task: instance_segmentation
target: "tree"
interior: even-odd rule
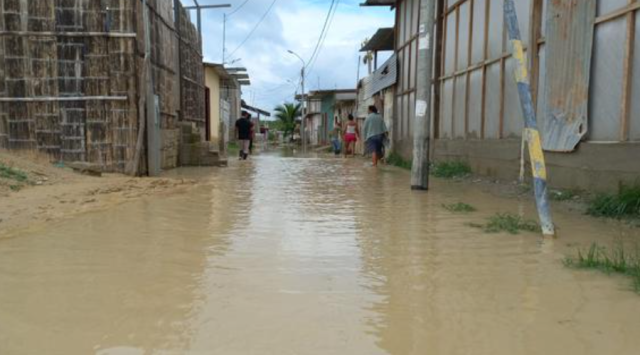
[[[275,116],[278,120],[279,129],[283,131],[285,136],[292,134],[295,128],[296,124],[296,118],[301,117],[301,104],[285,103],[274,108]]]

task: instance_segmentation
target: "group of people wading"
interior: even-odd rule
[[[364,137],[365,147],[365,153],[372,155],[372,165],[377,166],[379,161],[384,158],[384,150],[385,142],[388,137],[388,129],[382,117],[375,106],[368,106],[368,114],[361,133],[353,114],[349,114],[347,122],[343,124],[337,120],[334,124],[334,128],[331,135],[334,153],[339,154],[342,150],[345,157],[350,156],[355,156],[356,143]],[[242,117],[236,121],[236,135],[240,146],[239,159],[246,160],[252,150],[252,146],[254,134],[254,125],[248,112],[242,112]],[[344,142],[344,149],[341,149],[341,141]]]
[[[348,115],[348,120],[344,125],[336,120],[332,134],[332,143],[334,152],[338,155],[342,151],[345,157],[350,156],[355,156],[355,147],[357,142],[364,137],[366,155],[371,153],[373,166],[377,166],[379,161],[384,158],[385,152],[385,142],[388,137],[388,129],[382,117],[375,106],[369,106],[368,111],[368,115],[364,123],[362,135],[352,113]],[[344,149],[341,149],[341,139],[344,144]]]

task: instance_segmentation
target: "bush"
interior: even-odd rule
[[[507,232],[511,234],[518,234],[522,231],[536,232],[540,232],[540,227],[537,222],[525,219],[520,216],[508,213],[498,214],[489,218],[486,224],[470,224],[470,226],[483,229],[487,233],[494,233]]]
[[[476,211],[476,208],[468,204],[461,202],[453,204],[446,204],[442,205],[443,207],[444,208],[452,212],[467,213]]]
[[[632,186],[622,186],[619,193],[615,195],[610,195],[604,194],[598,195],[595,199],[590,202],[587,212],[591,216],[614,218],[620,219],[625,217],[630,218],[640,218],[640,183]]]
[[[434,164],[431,170],[432,175],[439,178],[452,179],[459,178],[463,178],[469,176],[472,172],[470,167],[467,163],[460,161],[449,161],[445,162],[438,162]]]
[[[636,292],[640,293],[640,251],[637,247],[634,252],[628,252],[622,243],[617,244],[609,251],[594,242],[586,253],[579,249],[576,257],[567,257],[564,261],[565,266],[575,268],[597,270],[609,274],[615,273],[630,276],[633,280],[633,285]]]
[[[398,154],[394,152],[389,155],[386,159],[387,163],[394,166],[402,168],[402,169],[411,170],[412,166],[412,161],[408,160],[406,160],[401,156]]]

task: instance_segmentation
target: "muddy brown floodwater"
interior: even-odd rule
[[[498,212],[512,211],[535,217],[532,203],[494,197],[467,183],[436,182],[429,195],[408,190],[408,173],[394,168],[366,169],[362,160],[284,157],[272,153],[219,170],[182,170],[175,173],[206,181],[184,194],[148,198],[0,239],[0,354],[120,354],[321,355],[336,354],[451,355],[586,354],[629,355],[640,354],[640,296],[631,291],[626,279],[564,268],[562,258],[597,239],[604,243],[617,237],[637,238],[639,231],[562,211],[554,214],[563,234],[559,240],[544,240],[532,233],[489,235],[466,225]],[[475,205],[480,211],[469,215],[453,214],[440,205],[461,201]]]

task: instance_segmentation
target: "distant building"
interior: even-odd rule
[[[238,70],[226,70],[222,64],[204,63],[207,106],[207,125],[206,139],[219,148],[221,152],[226,152],[227,143],[232,139],[233,129],[235,121],[240,115],[242,102],[241,97],[241,86],[249,83],[248,79],[248,75],[238,73]]]
[[[355,89],[345,89],[341,90],[318,90],[309,92],[305,97],[307,101],[307,111],[304,116],[305,122],[305,131],[308,143],[313,146],[317,146],[329,144],[330,138],[330,132],[334,129],[336,122],[342,122],[346,121],[348,114],[356,114],[356,103],[357,95]]]
[[[640,47],[633,31],[639,11],[637,4],[626,1],[598,0],[562,1],[534,0],[514,0],[527,58],[533,98],[552,187],[609,190],[638,179],[640,175],[640,62],[634,54]],[[477,0],[437,0],[436,36],[428,43],[434,47],[434,78],[432,88],[432,156],[437,160],[463,160],[470,164],[474,172],[498,178],[513,179],[518,176],[524,119],[513,72],[515,65],[512,45],[505,37],[503,1]],[[385,6],[396,10],[394,49],[397,62],[397,80],[393,102],[393,150],[407,159],[413,158],[413,134],[416,100],[419,18],[421,0],[365,0],[363,6]],[[363,81],[360,85],[366,87],[371,83]]]

